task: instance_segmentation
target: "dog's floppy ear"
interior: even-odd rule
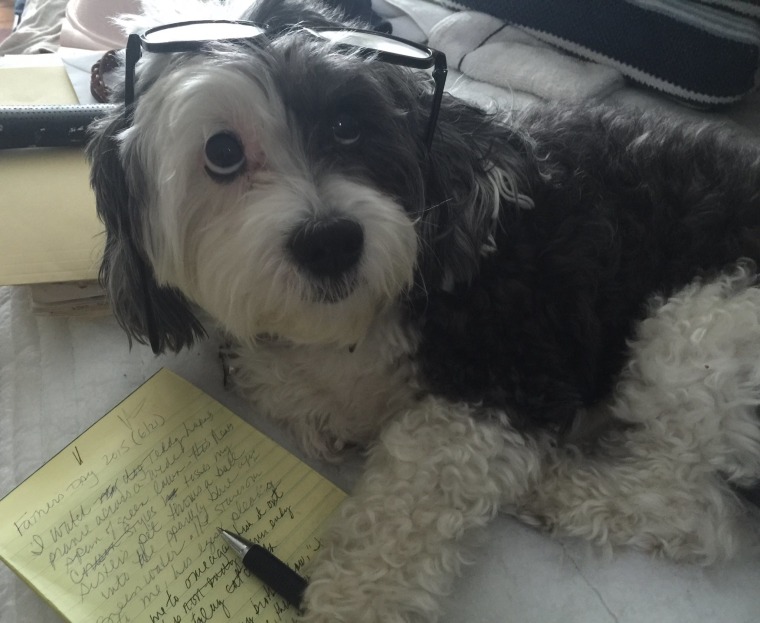
[[[504,123],[499,123],[496,116],[447,94],[443,100],[431,150],[427,162],[425,211],[418,225],[421,236],[427,243],[418,262],[419,276],[428,287],[447,287],[457,283],[467,282],[477,273],[482,257],[494,250],[496,228],[508,208],[529,208],[533,205],[529,180],[535,174],[530,170],[532,159],[527,155],[532,146],[518,131]]]
[[[134,178],[128,181],[122,164],[117,136],[127,125],[123,111],[120,107],[116,112],[91,127],[91,139],[86,151],[91,165],[91,184],[95,193],[98,214],[105,226],[106,242],[99,275],[101,283],[107,291],[115,316],[128,335],[143,344],[149,343],[156,354],[168,349],[176,352],[193,343],[195,339],[206,335],[204,329],[192,312],[189,303],[178,290],[158,284],[144,248],[141,220],[140,180]],[[139,170],[135,167],[133,176],[139,176]]]

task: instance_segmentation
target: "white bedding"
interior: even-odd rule
[[[760,609],[760,550],[747,550],[739,560],[706,569],[677,565],[624,551],[609,559],[572,540],[555,540],[526,528],[507,518],[500,518],[487,530],[485,543],[448,600],[445,622],[594,623],[655,621],[659,623],[757,623]],[[89,319],[38,317],[31,314],[28,288],[0,288],[0,496],[5,494],[162,366],[171,368],[286,445],[290,442],[249,409],[245,403],[222,387],[215,340],[209,340],[182,355],[154,357],[146,346],[129,350],[126,337],[111,317]],[[628,87],[608,70],[574,66],[565,58],[566,73],[558,72],[555,53],[541,44],[529,55],[533,41],[523,33],[508,31],[499,49],[491,49],[488,58],[499,58],[501,76],[509,83],[491,84],[477,80],[477,63],[462,62],[464,73],[452,71],[449,88],[484,105],[523,106],[538,97],[553,97],[560,90],[584,97],[574,72],[584,70],[589,75],[584,87],[613,101],[660,107],[695,115],[673,104]],[[450,11],[414,0],[384,0],[375,4],[378,10],[391,16],[397,33],[431,39],[455,59],[454,47],[465,57],[480,47],[454,35],[465,18],[482,28],[489,25],[483,16],[452,15]],[[0,623],[50,623],[61,620],[49,607],[5,567],[0,564]],[[358,471],[357,459],[344,466],[315,465],[344,488],[350,488]],[[732,112],[730,117],[754,131],[760,127],[757,98]],[[36,38],[31,46],[57,46]],[[49,7],[62,6],[61,0],[49,0]],[[551,72],[551,80],[542,80],[543,71]],[[534,62],[528,76],[524,62]],[[747,525],[757,533],[758,520]],[[38,0],[31,0],[30,5],[46,5]],[[13,46],[23,45],[18,37]]]

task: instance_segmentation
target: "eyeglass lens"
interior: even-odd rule
[[[196,41],[200,42],[230,40],[252,38],[260,35],[265,31],[261,27],[251,24],[228,22],[205,22],[197,23],[180,24],[165,28],[160,28],[147,31],[142,38],[149,44],[167,43],[179,41]]]
[[[428,58],[431,55],[426,51],[393,39],[380,35],[372,34],[374,33],[335,29],[337,30],[320,30],[316,31],[317,35],[334,43],[349,45],[361,48],[369,49],[381,52],[386,52],[408,57],[422,59]]]

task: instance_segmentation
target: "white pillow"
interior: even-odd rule
[[[114,24],[114,18],[123,14],[135,14],[140,12],[140,3],[136,0],[69,0],[66,8],[60,36],[60,46],[99,50],[122,49],[126,44],[126,37],[120,28]]]

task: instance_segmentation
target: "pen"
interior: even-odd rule
[[[292,605],[299,609],[307,583],[306,579],[294,571],[286,564],[265,548],[248,540],[241,536],[218,527],[221,535],[232,549],[242,560],[242,564],[258,578],[280,595]]]

